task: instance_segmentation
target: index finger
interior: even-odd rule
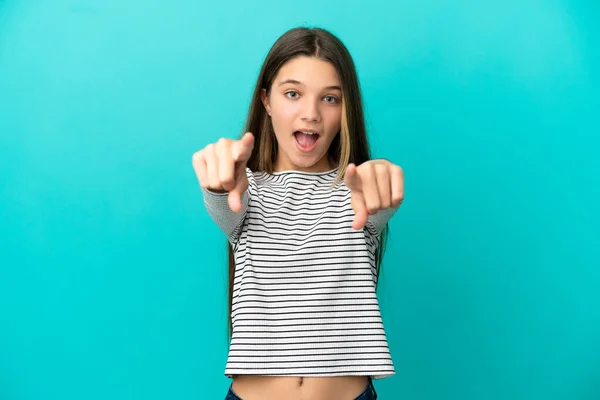
[[[242,138],[234,143],[232,151],[233,158],[235,162],[240,162],[247,161],[251,156],[254,145],[254,138],[253,133],[247,132]]]
[[[347,166],[344,178],[344,182],[348,188],[352,191],[353,190],[361,190],[362,186],[360,178],[357,173],[357,168],[355,164],[351,163]]]
[[[365,200],[360,192],[356,192],[351,195],[351,205],[355,213],[355,216],[353,221],[352,226],[356,231],[364,227],[368,219],[368,212],[367,208],[365,204]]]

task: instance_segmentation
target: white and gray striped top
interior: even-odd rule
[[[205,207],[212,219],[227,236],[235,251],[236,267],[234,282],[232,310],[233,331],[225,373],[229,377],[240,374],[311,376],[363,375],[378,379],[393,375],[394,370],[376,296],[375,251],[378,245],[379,235],[397,208],[393,208],[370,215],[365,229],[355,230],[351,227],[354,216],[349,189],[341,182],[329,189],[337,174],[337,168],[326,172],[313,173],[289,171],[275,173],[253,172],[246,167],[250,185],[242,198],[242,211],[236,214],[229,209],[226,193],[220,194],[202,188]]]

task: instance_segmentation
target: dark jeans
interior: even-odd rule
[[[371,379],[369,379],[368,385],[365,389],[360,395],[355,398],[355,400],[377,400],[377,394],[374,387]],[[243,400],[234,393],[230,385],[228,393],[225,400]]]

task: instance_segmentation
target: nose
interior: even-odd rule
[[[302,113],[302,120],[306,122],[320,122],[320,112],[318,102],[318,100],[312,99],[307,96],[303,102]]]

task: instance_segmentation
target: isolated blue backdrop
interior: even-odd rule
[[[278,35],[296,25],[323,26],[341,37],[355,58],[363,90],[374,155],[389,158],[405,168],[407,200],[394,219],[379,295],[397,375],[375,383],[382,399],[532,400],[600,398],[599,150],[599,4],[594,1],[541,0],[517,1],[389,1],[221,2],[134,0],[0,1],[0,400],[222,399],[229,382],[223,375],[227,351],[225,247],[223,237],[206,214],[191,163],[192,153],[220,137],[236,137],[242,128],[250,93],[264,56]]]

